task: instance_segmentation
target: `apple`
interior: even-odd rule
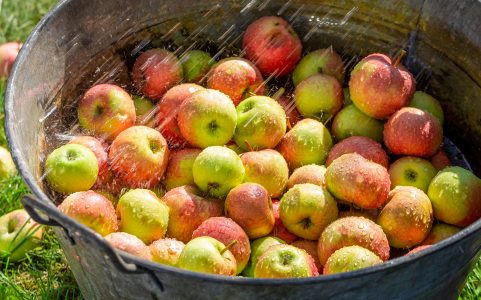
[[[251,252],[249,238],[242,228],[230,218],[222,217],[212,217],[203,222],[194,232],[191,237],[194,239],[204,236],[208,236],[214,238],[230,248],[229,249],[234,256],[237,263],[237,268],[235,274],[240,274],[248,262]]]
[[[251,254],[250,259],[247,265],[243,270],[242,275],[248,277],[254,277],[254,273],[255,267],[259,258],[263,254],[272,246],[286,243],[283,240],[279,238],[271,236],[267,236],[265,237],[259,238],[251,242]]]
[[[391,191],[387,202],[381,211],[377,219],[377,223],[381,226],[388,239],[390,246],[396,248],[410,248],[421,243],[427,236],[431,229],[433,221],[433,210],[430,199],[422,190],[411,186],[398,186]]]
[[[346,211],[340,211],[339,214],[339,218],[349,217],[353,216],[358,217],[363,217],[372,221],[376,222],[378,216],[379,210],[377,209],[373,209],[365,210],[367,209],[360,210],[350,207],[350,209]]]
[[[275,150],[265,149],[266,150],[248,152],[241,154],[240,157],[245,169],[245,177],[243,181],[257,183],[261,185],[269,192],[269,196],[275,198],[281,196],[285,190],[289,174],[289,169],[287,163],[281,154]]]
[[[281,239],[287,243],[291,243],[297,240],[298,238],[297,236],[287,230],[285,226],[283,224],[281,219],[280,218],[280,200],[274,200],[276,199],[272,200],[272,204],[275,221],[274,227],[270,235]]]
[[[193,176],[195,184],[204,192],[213,197],[220,198],[225,197],[231,189],[240,184],[244,181],[245,174],[245,170],[241,160],[236,153],[228,148],[219,146],[213,146],[205,149],[198,155],[193,164]]]
[[[164,238],[153,242],[149,247],[152,255],[152,260],[155,262],[171,266],[176,266],[181,253],[186,245],[183,242],[168,238]]]
[[[420,91],[416,91],[409,105],[411,107],[417,108],[432,114],[432,115],[436,117],[441,125],[444,123],[444,113],[439,101],[430,95],[424,92]]]
[[[75,136],[68,144],[79,144],[84,146],[90,149],[94,153],[98,163],[98,174],[96,182],[93,188],[100,188],[104,187],[109,184],[112,179],[113,175],[111,172],[108,162],[107,145],[103,142],[96,138],[89,136]]]
[[[19,209],[6,214],[0,217],[0,259],[6,257],[12,262],[18,261],[25,257],[26,252],[40,245],[43,233],[43,227],[42,227],[31,219],[26,211],[22,209]]]
[[[180,63],[173,53],[164,49],[151,49],[142,53],[136,60],[132,69],[132,80],[135,87],[141,94],[153,100],[160,100],[164,94],[169,89],[181,81],[183,77],[182,65]]]
[[[3,180],[9,177],[14,176],[17,172],[14,162],[10,153],[6,148],[0,146],[0,180]]]
[[[102,195],[93,191],[85,191],[83,192],[78,192],[71,194],[63,200],[63,201],[58,207],[60,211],[82,224],[90,228],[103,236],[107,235],[118,230],[118,222],[116,212],[112,202]]]
[[[196,84],[179,84],[169,89],[162,98],[158,106],[157,123],[158,121],[157,127],[162,134],[166,139],[170,147],[175,148],[181,148],[187,144],[186,140],[181,134],[178,123],[178,114],[181,108],[181,105],[196,92],[204,89],[203,87]]]
[[[286,115],[284,110],[274,99],[264,96],[253,96],[242,101],[237,107],[237,125],[235,130],[234,139],[238,146],[245,150],[250,150],[249,148],[260,150],[268,148],[273,148],[277,145],[284,135],[286,131]]]
[[[301,81],[295,88],[294,97],[298,111],[305,117],[315,119],[321,121],[322,123],[326,123],[343,107],[343,92],[341,84],[334,77],[323,74],[315,74]]]
[[[369,267],[380,264],[383,262],[381,258],[371,251],[365,248],[355,245],[342,248],[334,252],[329,258],[326,263],[323,270],[323,274],[326,275],[353,271]]]
[[[318,251],[320,263],[325,266],[328,259],[333,253],[342,248],[355,245],[365,248],[371,251],[384,261],[389,259],[390,248],[388,240],[381,227],[374,222],[363,217],[344,217],[333,222],[324,230],[318,243]]]
[[[1,45],[0,46],[0,78],[4,78],[4,79],[8,78],[10,72],[18,54],[22,46],[22,43],[16,42],[8,42],[10,43],[5,43]]]
[[[430,183],[438,171],[429,161],[421,158],[409,156],[405,156],[398,159],[390,166],[389,171],[392,189],[397,186],[412,186],[418,188],[426,193]]]
[[[319,275],[318,271],[312,258],[307,252],[294,246],[281,244],[282,245],[275,245],[271,247],[263,254],[259,258],[254,270],[254,278],[292,278],[313,277]]]
[[[255,63],[262,73],[266,75],[279,76],[284,76],[290,73],[295,67],[297,63],[301,58],[302,46],[301,42],[299,38],[288,22],[281,18],[276,16],[264,16],[249,25],[244,34],[242,46],[247,58]]]
[[[206,236],[195,238],[186,244],[180,255],[177,263],[177,267],[191,271],[230,276],[236,275],[236,259],[226,246],[221,242],[213,238]]]
[[[164,184],[167,190],[171,190],[177,187],[187,185],[191,185],[195,184],[192,171],[193,165],[195,160],[202,150],[193,148],[184,148],[184,149],[173,151],[170,154],[169,161],[165,175]]]
[[[362,112],[354,105],[350,104],[341,109],[334,117],[331,130],[333,136],[336,140],[340,141],[352,136],[365,136],[377,142],[382,142],[383,136],[384,123],[381,121],[370,117]]]
[[[449,166],[452,166],[452,163],[449,157],[445,151],[441,148],[440,148],[432,158],[431,156],[431,162],[434,167],[439,171]]]
[[[117,137],[112,143],[108,155],[111,168],[117,178],[126,186],[133,188],[152,188],[158,185],[167,167],[169,151],[166,141],[158,131],[145,126],[133,126],[122,132]]]
[[[245,59],[237,57],[231,57],[222,60],[214,65],[208,74],[207,81],[208,88],[220,91],[229,96],[236,106],[244,99],[252,95],[263,95],[264,91],[264,81],[261,73],[253,63]]]
[[[371,139],[367,137],[361,136],[353,136],[345,139],[334,145],[329,154],[326,161],[326,166],[328,166],[336,159],[341,156],[345,154],[352,153],[356,153],[371,161],[381,165],[386,168],[388,168],[389,161],[386,153],[380,144]]]
[[[193,186],[180,186],[169,191],[162,197],[162,201],[169,207],[169,222],[167,230],[167,235],[180,241],[187,243],[192,237],[194,230],[200,226],[202,222],[212,217],[222,216],[224,208],[223,205],[223,201],[215,199],[204,198],[199,190]]]
[[[267,190],[261,185],[254,183],[243,183],[232,189],[227,196],[225,202],[225,215],[230,218],[242,227],[250,239],[260,238],[267,235],[272,231],[275,221],[273,212],[271,199]]]
[[[136,121],[136,114],[134,102],[128,93],[118,86],[110,84],[100,84],[92,87],[84,94],[79,103],[78,110],[78,117],[80,126],[89,133],[110,141],[114,139],[119,133],[134,125]]]
[[[63,194],[70,194],[75,192],[88,190],[95,184],[99,172],[97,159],[94,153],[88,148],[82,145],[76,144],[68,144],[60,147],[51,152],[47,157],[44,168],[45,168],[46,179],[52,189]]]
[[[432,180],[429,186],[427,194],[432,203],[434,210],[434,214],[437,219],[448,224],[460,227],[466,227],[481,217],[481,179],[468,170],[456,166],[454,167],[448,167],[440,171]]]
[[[457,227],[451,225],[440,223],[436,223],[438,224],[433,225],[431,230],[429,234],[426,238],[421,244],[422,245],[432,245],[437,243],[447,238],[456,234],[461,231],[461,229]]]
[[[136,114],[136,125],[144,125],[153,128],[156,124],[156,113],[158,109],[152,102],[152,101],[146,98],[141,96],[133,95],[132,99],[134,103]]]
[[[278,147],[278,150],[286,160],[291,170],[293,170],[304,165],[313,164],[322,165],[325,161],[330,150],[333,144],[331,136],[326,127],[321,123],[312,119],[304,119],[299,122],[288,132],[283,137]]]
[[[407,155],[423,157],[432,157],[438,150],[443,140],[443,129],[437,118],[430,114],[417,108],[405,107],[393,114],[385,125],[383,133],[384,138],[384,142],[389,151],[396,155]]]
[[[335,52],[334,52],[332,47],[320,49],[310,52],[301,59],[295,68],[292,74],[292,79],[295,86],[299,85],[304,80],[309,77],[316,74],[324,74],[329,75],[337,79],[337,80],[341,85],[344,81],[344,65],[341,57]]]
[[[295,186],[293,185],[300,184],[309,183],[317,185],[325,188],[325,177],[326,167],[313,164],[309,165],[306,165],[298,168],[294,170],[294,171],[289,178],[287,184],[288,190]]]
[[[299,237],[310,240],[317,240],[327,225],[338,218],[338,208],[335,200],[325,188],[307,183],[305,184],[297,184],[286,192],[280,200],[280,217],[282,222],[288,231]]]
[[[322,272],[322,266],[320,263],[317,250],[318,245],[318,241],[314,241],[301,239],[299,240],[294,241],[296,242],[291,243],[291,245],[303,250],[307,252],[313,259],[316,267],[319,272]]]
[[[275,99],[283,108],[286,114],[288,127],[287,130],[290,130],[291,127],[297,124],[302,118],[299,112],[296,107],[295,102],[294,98],[293,100],[293,95],[283,95]]]
[[[224,145],[231,140],[234,133],[237,121],[237,114],[234,105],[228,96],[218,91],[210,89],[205,89],[195,93],[186,101],[180,106],[180,110],[178,114],[178,124],[182,135],[193,147],[204,148],[211,146],[217,146]]]
[[[208,53],[200,50],[189,50],[180,56],[180,61],[182,65],[184,78],[187,82],[191,82],[198,83],[202,81],[209,71],[215,61]]]
[[[415,91],[416,83],[412,75],[402,66],[398,65],[385,55],[377,53],[374,53],[364,58],[356,65],[351,73],[351,78],[349,82],[350,97],[358,109],[369,116],[378,119],[387,119],[394,113],[403,107],[408,105]]]
[[[103,196],[112,203],[115,208],[118,202],[118,199],[114,194],[107,190],[102,190],[96,189],[98,190],[93,190],[94,192]]]
[[[387,199],[390,189],[391,184],[388,171],[382,166],[366,159],[362,156],[356,153],[349,153],[341,156],[333,161],[326,170],[326,184],[327,188],[332,195],[338,199],[354,204],[359,207],[365,209],[374,209],[382,207]]]
[[[146,260],[152,260],[152,256],[149,247],[144,244],[144,242],[135,236],[128,233],[122,232],[114,232],[104,237],[112,247],[135,256],[142,258]]]
[[[418,246],[413,249],[406,254],[404,255],[406,256],[411,255],[426,249],[430,247],[432,245],[420,245],[422,246]]]
[[[117,205],[117,213],[120,218],[120,231],[134,235],[143,241],[144,243],[149,244],[153,241],[160,239],[164,237],[169,223],[169,207],[156,196],[152,191],[144,189],[134,189],[127,192],[121,196]]]

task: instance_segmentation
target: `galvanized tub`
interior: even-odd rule
[[[481,173],[481,161],[478,155],[481,150],[481,2],[476,0],[337,1],[333,0],[306,1],[248,0],[211,1],[113,0],[98,1],[84,0],[63,0],[39,24],[24,45],[9,80],[5,98],[6,128],[9,143],[17,166],[33,194],[24,198],[22,202],[33,218],[42,223],[54,226],[69,263],[86,299],[315,299],[397,299],[454,299],[459,292],[481,249],[481,221],[476,222],[458,234],[418,254],[394,259],[375,267],[349,273],[303,279],[274,280],[220,277],[190,272],[144,261],[115,251],[98,235],[59,212],[52,201],[58,198],[43,188],[41,163],[45,152],[59,144],[77,131],[75,109],[79,96],[91,85],[98,82],[115,82],[128,88],[128,67],[138,52],[145,47],[168,46],[179,52],[194,45],[226,55],[239,42],[242,32],[249,22],[262,15],[280,15],[290,21],[303,40],[306,50],[330,46],[342,53],[351,67],[358,57],[375,51],[393,54],[404,48],[408,53],[405,64],[416,76],[419,88],[426,90],[441,99],[446,116],[446,135],[462,150],[477,175]]]

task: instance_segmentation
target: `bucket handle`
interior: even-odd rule
[[[144,272],[133,263],[127,263],[111,245],[103,238],[99,234],[88,232],[90,230],[60,212],[57,207],[39,200],[35,199],[33,195],[28,194],[23,197],[21,201],[25,209],[29,214],[33,220],[40,224],[50,226],[61,227],[65,229],[66,233],[71,241],[75,241],[67,228],[61,224],[66,224],[69,228],[73,228],[77,231],[83,234],[80,235],[94,240],[94,242],[104,250],[112,259],[113,264],[120,270],[126,273],[142,273]]]

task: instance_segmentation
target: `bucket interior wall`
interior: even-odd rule
[[[250,22],[263,15],[280,15],[293,24],[304,44],[304,52],[332,46],[335,51],[342,55],[349,69],[362,57],[375,51],[395,56],[402,48],[408,51],[404,63],[415,75],[418,82],[418,89],[427,91],[441,101],[446,116],[445,133],[464,153],[477,175],[481,175],[481,162],[478,155],[481,149],[481,1],[408,0],[404,1],[279,1],[273,0],[185,1],[138,0],[100,1],[76,0],[63,2],[36,31],[30,40],[12,76],[7,97],[11,99],[8,115],[10,130],[9,141],[18,166],[35,194],[43,200],[58,198],[43,187],[41,166],[46,154],[55,147],[66,142],[71,136],[81,132],[77,124],[76,107],[80,96],[94,83],[115,82],[132,91],[129,81],[129,69],[138,53],[144,49],[154,47],[167,47],[178,55],[192,46],[206,50],[221,57],[237,54],[242,38],[242,33]],[[478,239],[462,245],[470,249],[460,268],[452,267],[457,279],[445,278],[458,288],[463,281],[479,245]],[[59,233],[68,256],[74,257],[73,246]],[[77,269],[76,263],[72,258],[70,263]],[[95,284],[89,281],[84,286]],[[82,292],[90,293],[85,287]],[[97,295],[94,288],[91,295]]]

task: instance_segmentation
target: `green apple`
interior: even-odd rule
[[[67,144],[56,149],[48,155],[45,164],[46,179],[52,189],[60,193],[69,194],[76,192],[89,190],[95,183],[99,172],[97,159],[94,153],[88,148],[79,144]]]
[[[289,169],[287,163],[281,154],[275,150],[265,149],[266,150],[248,152],[244,153],[240,157],[244,165],[245,171],[245,182],[251,182],[261,184],[269,193],[270,197],[277,198],[281,196],[285,190],[289,174]]]
[[[63,201],[58,207],[60,211],[84,225],[99,233],[100,235],[104,236],[118,230],[118,222],[116,213],[113,203],[101,194],[89,190],[89,191],[78,192],[71,194],[63,200]]]
[[[188,270],[198,272],[231,276],[236,275],[236,261],[233,255],[223,243],[211,237],[204,236],[193,239],[187,243],[181,253],[177,263],[177,267]]]
[[[313,184],[307,183],[305,184],[297,184],[286,192],[281,199],[280,204],[280,219],[288,231],[302,238],[310,240],[317,240],[326,226],[338,218],[338,211],[337,202],[325,188]]]
[[[137,117],[141,116],[147,113],[153,109],[154,108],[154,104],[148,99],[141,96],[134,96],[132,97],[134,104]]]
[[[368,137],[378,142],[383,142],[383,135],[384,123],[381,121],[370,117],[362,112],[354,105],[351,104],[346,106],[335,115],[332,125],[332,133],[335,139],[339,141],[352,136],[363,136]]]
[[[237,111],[237,124],[234,136],[234,140],[238,146],[245,150],[249,150],[250,147],[257,150],[269,148],[274,148],[279,142],[286,132],[286,113],[280,104],[272,98],[264,96],[252,96],[240,102],[236,109]]]
[[[376,254],[369,250],[359,246],[355,245],[353,246],[344,247],[334,252],[328,259],[324,268],[323,274],[326,275],[354,271],[360,269],[369,267],[380,264],[383,262]]]
[[[305,251],[290,245],[281,244],[272,246],[262,255],[259,258],[254,270],[254,278],[296,278],[318,276],[318,271],[312,258]]]
[[[245,174],[245,170],[241,160],[237,154],[232,150],[228,148],[219,146],[213,146],[205,149],[198,155],[193,164],[193,176],[195,184],[204,192],[211,196],[218,198],[225,197],[231,189],[243,182]]]
[[[194,161],[198,155],[202,150],[193,148],[186,148],[176,151],[172,151],[169,158],[169,162],[167,168],[164,181],[165,187],[168,190],[181,186],[188,185],[193,185],[194,183],[193,175],[192,170]]]
[[[296,124],[290,131],[285,134],[279,145],[278,150],[286,160],[290,169],[293,170],[304,165],[313,164],[323,165],[333,144],[331,136],[328,130],[322,123],[312,119],[303,119]]]
[[[430,113],[436,117],[442,125],[444,121],[444,113],[442,108],[438,100],[426,93],[421,91],[416,91],[409,105],[410,107],[414,107]]]
[[[216,145],[224,145],[231,140],[235,130],[237,121],[237,115],[235,107],[230,98],[226,95],[216,90],[209,89],[205,89],[196,92],[182,104],[178,116],[178,123],[181,134],[192,146],[203,148]]]
[[[0,146],[0,180],[6,179],[7,178],[16,174],[17,172],[16,168],[10,153],[8,150],[3,147]]]
[[[412,186],[421,189],[422,191],[427,192],[430,183],[438,171],[429,161],[421,158],[409,156],[405,156],[395,161],[389,168],[389,172],[391,183],[391,189],[397,186]]]
[[[199,50],[191,50],[186,52],[180,57],[180,61],[182,65],[183,70],[184,78],[186,82],[192,82],[196,83],[200,82],[210,69],[215,62],[215,60],[207,53],[203,51]]]
[[[433,179],[430,184],[427,193],[432,203],[434,210],[434,214],[437,219],[443,222],[460,227],[466,227],[481,217],[481,179],[468,170],[456,166],[454,167],[448,167],[439,172]]]
[[[25,210],[19,209],[0,217],[0,259],[4,258],[9,258],[10,261],[17,261],[25,257],[26,252],[38,246],[42,237],[43,232],[43,228],[33,221]]]
[[[158,263],[172,266],[176,266],[181,253],[186,245],[182,242],[174,239],[169,238],[165,238],[153,242],[149,247],[152,255],[152,260]]]
[[[326,123],[343,107],[343,94],[342,87],[338,81],[332,76],[321,74],[316,74],[305,79],[297,85],[294,94],[295,103],[298,110],[302,116],[315,119],[321,121],[322,123]]]
[[[241,274],[247,277],[254,277],[254,273],[255,267],[260,256],[264,254],[271,246],[282,244],[287,244],[281,239],[276,237],[270,236],[260,238],[256,239],[251,242],[251,253],[250,260]]]
[[[457,227],[451,225],[440,223],[436,223],[438,224],[433,225],[431,231],[424,241],[420,244],[423,245],[432,245],[437,243],[461,231],[461,229]]]
[[[144,189],[136,189],[126,192],[119,200],[117,207],[117,213],[120,217],[120,231],[135,235],[145,243],[149,244],[153,241],[164,237],[167,230],[169,219],[169,207],[158,198],[157,197],[154,192]]]
[[[330,48],[316,50],[309,53],[300,60],[293,72],[292,77],[295,86],[296,86],[305,79],[313,75],[318,74],[324,74],[329,75],[334,77],[342,84],[344,81],[344,65],[341,57],[337,53],[333,51],[332,47],[328,47]]]

